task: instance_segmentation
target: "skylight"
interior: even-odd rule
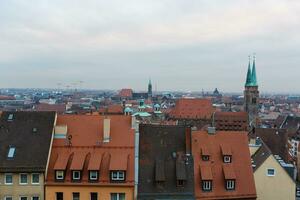
[[[8,117],[8,121],[12,121],[13,119],[13,114],[9,114]]]
[[[15,153],[15,147],[10,147],[9,150],[7,157],[9,158],[13,158]]]

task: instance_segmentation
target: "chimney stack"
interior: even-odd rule
[[[104,143],[108,143],[110,140],[110,119],[108,118],[104,118],[103,123],[103,141]]]

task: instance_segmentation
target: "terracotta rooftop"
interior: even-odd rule
[[[178,100],[177,100],[176,104],[174,108],[170,113],[170,117],[172,118],[183,119],[210,119],[212,115],[215,110],[210,99],[187,99],[183,98]]]
[[[78,170],[82,172],[81,184],[90,184],[89,179],[89,170],[95,170],[99,172],[99,181],[91,184],[96,185],[106,185],[110,184],[127,185],[133,186],[134,182],[134,131],[131,127],[131,119],[129,116],[117,115],[108,116],[94,115],[59,115],[57,119],[57,126],[64,127],[59,130],[67,130],[67,134],[65,138],[54,138],[46,183],[50,185],[70,184],[74,184],[71,179],[71,170]],[[126,173],[126,181],[119,183],[110,182],[110,172],[113,170],[124,170]],[[109,142],[104,142],[104,119],[110,119],[110,129],[110,137]],[[59,182],[55,181],[55,170],[64,170],[66,173],[64,182]]]
[[[35,110],[38,111],[55,111],[59,113],[64,113],[66,110],[66,105],[64,104],[48,104],[43,103],[35,105]]]
[[[99,113],[101,114],[105,113],[106,114],[123,114],[123,109],[124,109],[122,105],[118,104],[115,104],[111,105],[106,106],[108,107],[101,108],[99,109]]]
[[[247,132],[235,131],[218,131],[214,134],[210,135],[205,131],[197,131],[192,133],[192,151],[194,158],[194,171],[195,193],[196,199],[256,199],[256,194],[249,150]],[[212,180],[212,190],[208,192],[202,191],[201,180]],[[235,190],[226,190],[225,185],[225,179],[235,179]],[[209,161],[202,160],[202,149],[206,149],[209,148]],[[231,163],[224,163],[223,156],[231,153]]]
[[[248,114],[245,112],[215,112],[214,117],[215,122],[215,126],[217,130],[232,131],[247,131],[248,125]]]
[[[119,92],[118,96],[122,97],[126,98],[124,97],[131,98],[133,93],[132,89],[123,89]]]

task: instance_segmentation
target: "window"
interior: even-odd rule
[[[226,180],[226,189],[229,190],[234,190],[235,188],[235,180]]]
[[[212,189],[212,181],[210,180],[203,180],[202,183],[202,190],[205,191],[211,191]]]
[[[21,195],[20,200],[27,200],[29,199],[25,196],[22,196]]]
[[[7,157],[9,158],[13,158],[15,154],[15,147],[10,147],[8,153]]]
[[[56,171],[56,180],[63,180],[64,178],[64,171]]]
[[[5,174],[5,184],[9,185],[13,184],[13,178],[12,174]]]
[[[125,180],[125,172],[123,171],[112,171],[111,174],[111,180],[116,181],[121,181]]]
[[[22,184],[28,184],[28,175],[26,174],[20,174],[20,178],[19,183]]]
[[[202,155],[202,160],[205,161],[209,161],[209,156],[207,155]]]
[[[267,176],[275,176],[275,169],[271,168],[268,168],[267,171]]]
[[[98,180],[98,171],[90,171],[89,174],[89,179],[93,181],[96,180]]]
[[[81,171],[73,171],[72,174],[72,179],[75,180],[80,180],[81,179],[80,172]]]
[[[125,193],[111,193],[111,200],[125,200]]]
[[[63,200],[63,192],[56,192],[56,200]]]
[[[35,126],[32,130],[33,133],[37,133],[38,130]]]
[[[12,121],[13,119],[13,114],[9,114],[7,119],[8,121]]]
[[[32,175],[32,184],[39,184],[39,180],[40,174],[36,173],[35,173],[33,174]]]
[[[177,187],[181,187],[184,186],[184,180],[177,180]]]
[[[4,200],[13,200],[12,197],[13,196],[6,196],[5,195]]]
[[[34,196],[33,195],[32,200],[39,200],[39,196]]]
[[[231,156],[223,156],[223,162],[226,163],[231,163]]]
[[[79,200],[80,198],[80,193],[76,192],[73,192],[73,200]]]
[[[91,192],[90,195],[90,200],[98,200],[98,193],[94,192]]]

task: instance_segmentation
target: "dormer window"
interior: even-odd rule
[[[125,179],[125,171],[112,171],[111,174],[111,180],[114,181],[124,181]]]
[[[202,183],[202,190],[207,192],[212,190],[212,180],[203,180]]]
[[[64,171],[60,170],[58,170],[55,172],[55,176],[56,180],[64,180]]]
[[[235,180],[226,180],[226,190],[235,190]]]
[[[79,181],[81,178],[81,171],[72,171],[72,180],[75,181]]]
[[[209,161],[209,155],[202,155],[202,160],[205,161]]]
[[[226,163],[231,163],[231,159],[232,161],[231,156],[227,155],[226,155],[224,156],[223,157],[223,162]]]
[[[92,181],[97,181],[98,179],[98,171],[96,171],[92,170],[94,171],[89,171],[89,180]]]

